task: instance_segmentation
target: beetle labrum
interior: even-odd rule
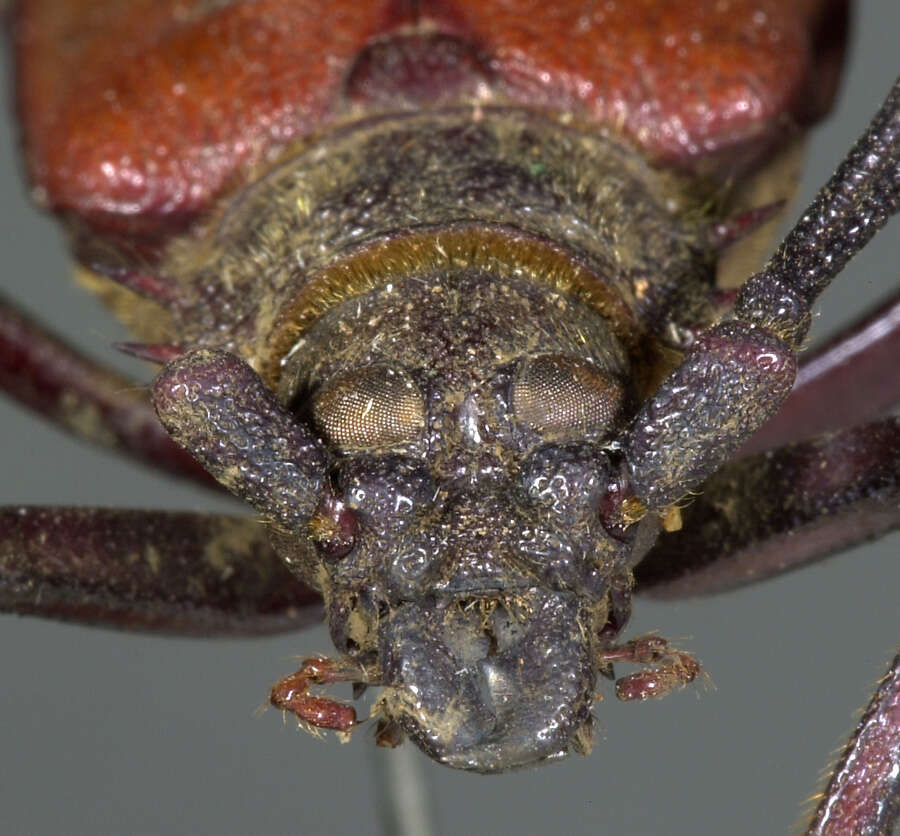
[[[383,437],[374,440],[365,433],[373,430],[364,428],[361,437],[354,423],[370,415],[378,416],[385,403],[399,404],[404,408],[390,419],[400,424],[401,430],[417,437],[417,444],[428,440],[426,429],[433,431],[441,422],[455,426],[463,439],[476,446],[489,431],[495,435],[495,442],[528,453],[527,465],[517,462],[514,468],[500,456],[499,463],[487,461],[484,473],[514,470],[521,476],[526,473],[525,494],[537,492],[537,495],[522,500],[518,496],[514,508],[526,501],[539,508],[542,484],[547,472],[560,481],[559,476],[572,471],[573,476],[563,475],[562,482],[583,480],[590,485],[617,481],[611,478],[622,455],[625,461],[637,461],[645,448],[635,431],[621,439],[609,438],[611,426],[625,428],[624,414],[631,419],[644,399],[655,390],[661,373],[655,364],[663,364],[667,349],[683,347],[677,340],[686,340],[696,324],[691,317],[704,324],[719,315],[704,309],[705,300],[691,299],[688,284],[661,288],[665,292],[680,293],[684,288],[686,296],[677,300],[678,313],[686,320],[666,334],[670,346],[653,346],[650,379],[638,384],[642,389],[626,391],[618,381],[625,377],[624,368],[636,365],[634,358],[638,349],[628,349],[609,341],[597,330],[606,320],[620,324],[619,319],[629,316],[629,307],[640,310],[641,296],[650,297],[657,288],[646,276],[652,276],[654,264],[649,255],[645,264],[636,268],[643,271],[627,281],[633,298],[625,300],[624,310],[610,317],[609,308],[621,304],[620,298],[609,294],[602,282],[591,276],[585,279],[572,271],[589,271],[583,261],[602,277],[610,268],[601,270],[595,265],[603,260],[603,254],[594,251],[599,244],[589,238],[586,240],[575,221],[556,218],[558,192],[577,192],[576,186],[591,194],[599,190],[598,183],[609,182],[646,195],[638,199],[638,209],[652,215],[655,210],[671,225],[666,211],[672,198],[662,185],[645,186],[641,180],[646,165],[620,150],[620,143],[580,133],[577,126],[556,124],[553,119],[522,113],[517,110],[495,112],[489,106],[474,109],[467,106],[462,112],[432,111],[425,114],[407,114],[395,124],[389,118],[361,124],[359,129],[305,149],[304,182],[321,182],[339,190],[335,194],[313,194],[313,196],[291,191],[296,161],[269,174],[264,186],[255,186],[242,193],[238,205],[215,219],[221,229],[229,224],[234,228],[251,228],[261,216],[260,205],[268,205],[268,200],[261,200],[258,189],[273,188],[285,201],[274,210],[283,213],[285,204],[305,216],[332,217],[336,224],[329,234],[349,236],[351,228],[357,236],[361,226],[351,222],[371,211],[373,192],[385,194],[385,204],[393,200],[408,219],[414,213],[410,210],[410,195],[416,195],[415,211],[427,213],[414,225],[407,223],[403,230],[407,234],[384,236],[384,254],[363,248],[350,252],[350,239],[336,243],[337,249],[348,250],[352,263],[337,264],[332,269],[361,273],[354,291],[372,296],[368,310],[373,319],[399,317],[401,314],[392,309],[390,297],[400,297],[409,309],[404,309],[401,323],[410,333],[429,338],[441,336],[441,326],[459,315],[457,311],[461,303],[474,306],[464,314],[474,322],[482,312],[493,317],[488,329],[495,334],[507,332],[498,348],[487,342],[480,344],[490,357],[503,354],[504,362],[497,369],[478,371],[478,348],[469,355],[470,346],[458,343],[460,353],[465,346],[465,354],[459,357],[447,351],[431,356],[426,364],[409,358],[397,366],[397,357],[387,358],[380,354],[362,360],[367,372],[348,374],[342,369],[329,368],[328,363],[341,363],[339,352],[332,349],[336,338],[326,327],[328,320],[335,333],[367,327],[377,329],[363,348],[374,351],[382,333],[382,323],[357,322],[355,308],[342,308],[337,304],[306,330],[290,333],[275,330],[272,340],[284,345],[274,351],[302,366],[299,369],[286,364],[288,390],[279,391],[281,404],[294,400],[301,391],[322,391],[324,399],[318,409],[312,408],[310,418],[321,431],[331,434],[332,444],[337,440],[354,453],[343,458],[333,474],[335,497],[328,497],[320,506],[315,530],[331,535],[322,539],[322,550],[329,558],[328,566],[341,566],[340,577],[349,579],[353,573],[347,571],[346,558],[353,555],[340,553],[356,539],[377,534],[377,522],[383,518],[380,508],[366,509],[362,499],[354,500],[355,505],[346,501],[349,492],[358,497],[375,495],[379,499],[381,481],[398,474],[404,476],[405,493],[402,504],[408,499],[422,501],[433,492],[422,487],[435,479],[435,473],[424,477],[408,461],[400,461],[398,470],[389,474],[377,469],[374,489],[370,484],[374,473],[366,462],[367,451],[387,443]],[[548,572],[562,571],[560,578],[544,579],[554,591],[550,598],[531,598],[523,593],[519,602],[488,593],[486,577],[478,575],[470,565],[454,581],[442,580],[452,585],[440,591],[459,606],[459,632],[473,628],[479,642],[508,642],[512,647],[538,639],[530,631],[523,638],[515,636],[520,616],[514,617],[520,609],[523,613],[545,606],[558,611],[557,623],[569,621],[582,625],[592,620],[575,610],[566,612],[556,586],[568,591],[570,585],[585,593],[594,580],[580,575],[577,578],[564,577],[571,562],[562,556],[565,551],[574,551],[572,544],[556,544],[551,549],[557,559],[548,561]],[[243,380],[236,391],[263,398],[265,394],[252,389],[254,377],[236,377],[247,374],[243,366],[222,355],[197,355],[179,360],[166,373],[158,388],[160,402],[169,422],[185,440],[190,433],[183,428],[193,426],[191,419],[172,420],[173,394],[187,383],[194,385],[204,374],[219,374],[220,368],[229,380]],[[234,342],[222,338],[221,320],[224,316],[215,310],[216,304],[228,304],[237,307],[232,298],[222,301],[222,288],[216,285],[214,297],[202,298],[202,292],[211,286],[203,276],[194,283],[200,299],[184,300],[184,309],[191,313],[183,314],[185,338],[192,345],[221,344],[246,357],[250,351],[245,347],[257,340],[255,332],[251,336],[229,335]],[[688,262],[690,251],[696,247],[698,230],[706,225],[681,218],[675,230],[667,229],[656,241],[653,236],[654,223],[641,228],[640,235],[648,253],[657,252],[656,259],[672,267],[671,279]],[[656,514],[644,514],[646,522],[624,525],[631,517],[615,518],[621,505],[602,511],[607,516],[597,515],[600,509],[590,503],[604,504],[595,497],[589,499],[590,519],[575,516],[570,519],[571,509],[562,511],[559,518],[568,526],[588,525],[591,537],[614,545],[651,523]],[[501,261],[511,273],[501,295],[494,285],[487,286],[465,275],[452,280],[450,287],[435,281],[425,282],[419,274],[449,269],[446,264],[420,261],[419,252],[430,240],[438,256],[489,273],[495,266],[492,259]],[[527,350],[517,344],[522,311],[533,313],[533,306],[550,307],[545,313],[550,322],[556,316],[552,306],[565,306],[571,296],[588,299],[587,309],[607,311],[601,322],[582,311],[564,326],[551,327],[549,333],[521,335],[530,341]],[[498,505],[493,488],[473,505],[474,500],[451,495],[440,497],[442,508],[454,508],[459,520],[449,526],[451,533],[465,528],[474,533],[487,527],[487,520],[496,520],[510,514]],[[441,650],[427,613],[417,613],[415,620],[397,617],[391,614],[378,616],[393,623],[399,634],[391,641],[401,647],[405,642],[415,647],[417,629],[424,633],[424,644],[430,650]],[[577,440],[567,434],[574,427],[552,422],[557,419],[547,413],[543,399],[533,393],[547,390],[559,392],[558,400],[576,398],[577,404],[588,410],[587,415],[579,413],[575,422],[578,429]],[[153,286],[148,276],[135,274],[130,264],[127,270],[118,263],[104,263],[86,244],[81,257],[107,272],[121,270],[116,277],[133,283],[154,296],[170,292],[159,280]],[[537,530],[519,546],[520,558],[527,576],[534,577],[535,555],[547,554],[547,542],[565,540],[558,530]],[[471,396],[452,404],[453,396],[461,389],[440,389],[431,376],[421,379],[415,376],[427,367],[430,376],[444,374],[449,379],[463,374],[460,364],[464,359],[481,387],[469,386]],[[366,54],[369,66],[360,58],[347,86],[365,98],[365,83],[375,75],[372,66],[380,67],[376,50]],[[549,284],[550,292],[538,298],[517,286],[515,280],[538,263],[545,287]],[[411,272],[416,279],[400,285],[401,278],[392,273],[390,282],[374,279],[371,276],[383,267],[378,260],[412,264]],[[596,180],[577,180],[566,171],[572,159],[583,153],[591,161],[603,161],[604,166],[590,173]],[[445,448],[450,444],[439,432],[439,440],[428,441],[429,449],[437,449],[446,460],[442,467],[462,469],[471,476],[474,458],[461,463]],[[724,325],[724,337],[719,341],[719,332],[707,339],[712,341],[710,352],[730,352],[735,345],[744,351],[746,344],[737,340],[734,329],[741,326]],[[618,221],[605,203],[602,213],[610,241],[618,242],[629,234],[630,224]],[[549,228],[561,227],[562,239],[581,254],[574,260],[569,256],[560,257],[557,246],[547,246],[544,234]],[[580,722],[586,719],[587,675],[580,675],[578,705],[573,711],[565,734],[572,735],[576,718]],[[617,585],[608,569],[595,579],[600,586],[590,594],[601,599],[617,586],[617,594],[627,592],[628,583],[622,579]],[[270,500],[255,495],[257,503],[288,528],[297,521],[290,516],[293,513],[304,519],[313,508],[288,511],[288,516],[281,516],[283,509],[264,504]],[[448,66],[452,70],[462,67],[469,53],[460,49],[458,40],[447,36],[446,42],[437,39],[455,63]],[[379,176],[376,165],[370,170],[373,183],[353,180],[360,167],[353,162],[361,157],[382,161],[383,173]],[[240,283],[247,280],[227,260],[215,265],[220,275],[238,283],[234,298],[239,298],[246,290]],[[309,361],[300,340],[317,341],[326,348],[309,354],[322,359],[323,368],[303,369],[302,364]],[[314,169],[320,158],[326,158],[319,150],[327,144],[328,166],[334,166],[351,179],[334,184],[329,181],[335,172],[327,171],[325,174]],[[624,620],[624,611],[610,619],[605,612],[591,617],[598,621],[587,633],[592,635],[603,632],[608,622],[620,629]],[[673,300],[648,300],[648,310],[642,311],[640,316],[649,319],[658,314],[667,326],[669,314],[662,313]],[[530,689],[516,679],[509,668],[499,663],[491,678],[502,683],[511,680],[522,686],[518,691],[526,696]],[[401,435],[387,435],[388,446],[397,448],[392,453],[402,452],[405,459],[415,459],[413,448],[405,449],[402,443],[414,443]],[[687,483],[678,482],[673,494],[655,502],[654,511],[664,512],[681,497]],[[366,632],[343,636],[344,649],[351,649],[350,641],[372,652],[371,637]],[[527,194],[527,218],[538,218],[535,208],[545,210],[539,221],[524,220],[509,195]],[[363,394],[359,416],[349,415],[333,405]],[[580,353],[576,358],[567,337],[569,331],[576,334],[579,345],[591,344],[588,364]],[[367,604],[358,600],[353,612],[332,614],[333,625],[343,618],[346,623],[365,616],[360,610]],[[654,505],[649,495],[664,486],[668,477],[653,479],[653,486],[637,492],[644,505]],[[289,330],[305,317],[310,306],[309,299],[294,308],[293,319],[288,318]],[[432,750],[445,760],[452,760],[459,749],[469,758],[471,751],[454,738],[452,752]],[[596,205],[581,208],[592,236],[595,235],[599,222],[590,213],[597,212]],[[433,175],[441,187],[441,199],[436,191],[421,188],[423,171]],[[393,47],[403,57],[403,50],[423,49],[417,35]],[[527,757],[552,755],[560,746],[560,739],[554,737],[546,748],[535,754],[533,749],[528,750]],[[415,160],[419,167],[413,171],[418,182],[403,184],[402,168]],[[410,316],[430,316],[435,318],[430,327],[410,328]],[[388,603],[401,608],[408,605],[409,592],[393,590],[396,597]],[[427,290],[430,304],[408,305],[415,291]],[[483,706],[470,699],[472,724],[480,725]],[[638,179],[622,184],[618,172],[638,168]],[[419,78],[402,79],[408,85],[404,93],[423,93],[415,86],[425,83]],[[508,731],[519,733],[518,723],[524,714],[512,711]],[[776,363],[789,362],[779,353],[777,343],[766,343]],[[330,293],[335,281],[332,275],[320,275],[320,286]],[[414,582],[401,576],[411,573],[394,566],[401,577],[390,582],[401,587]],[[503,148],[503,167],[483,149]],[[389,539],[402,541],[405,532],[389,530],[380,534]],[[456,653],[473,654],[479,659],[477,650],[464,641]],[[401,344],[397,354],[406,357],[402,352],[422,351],[424,348]],[[452,83],[473,81],[465,75],[442,80],[452,88]],[[260,261],[251,262],[260,274],[269,275],[268,266]],[[428,221],[440,230],[440,236],[428,239]],[[572,652],[573,663],[578,670],[585,668],[584,659]],[[489,224],[478,213],[487,205],[493,214]],[[296,546],[284,550],[302,564],[307,558],[304,555],[295,555]],[[492,293],[491,304],[478,304],[480,293]],[[524,522],[506,524],[508,530],[526,531]],[[192,258],[179,251],[172,258],[175,265],[181,258],[193,264]],[[560,636],[560,659],[566,656],[562,649],[574,643]],[[503,650],[491,649],[485,658],[499,659],[503,656]],[[457,181],[443,182],[440,178],[447,171],[457,175]],[[644,457],[658,456],[665,445],[653,447]],[[496,768],[495,761],[479,760],[479,768]],[[516,753],[501,756],[507,759],[500,766],[513,765]],[[629,514],[643,515],[643,508],[632,503]],[[302,436],[297,437],[297,450],[311,443]],[[430,33],[425,41],[430,50],[438,36]],[[421,726],[408,728],[424,742]],[[447,410],[435,407],[434,400],[451,403]],[[590,647],[592,659],[603,654],[597,646]],[[470,681],[465,688],[487,687],[476,678],[474,685]],[[168,350],[173,355],[181,349],[155,349],[158,357]],[[475,75],[476,87],[487,83],[481,74]],[[605,532],[591,527],[603,519]],[[462,582],[478,577],[478,583],[467,587]],[[542,678],[540,666],[535,665],[534,679]],[[212,321],[198,314],[203,305]],[[440,482],[449,478],[447,471],[438,473]],[[486,507],[492,509],[492,516],[482,519]],[[546,513],[534,510],[548,526]],[[478,557],[470,556],[465,562],[476,565]],[[449,69],[438,61],[435,72]],[[585,462],[591,462],[590,471],[581,473]],[[367,602],[377,610],[384,602]],[[448,218],[444,213],[450,206],[454,217]],[[459,95],[474,96],[471,90],[463,90]],[[391,717],[391,705],[385,704],[385,713]],[[419,544],[417,554],[430,551]],[[515,310],[502,308],[506,304],[519,306]],[[208,339],[199,333],[215,334],[217,337]],[[479,261],[482,252],[487,254],[487,262]],[[276,485],[271,477],[267,493]],[[439,729],[439,724],[432,718],[432,729]],[[307,245],[313,253],[320,244]],[[595,285],[600,297],[591,297]],[[487,408],[484,402],[503,404]],[[311,269],[305,256],[303,269]],[[89,212],[83,212],[84,219],[90,221]],[[282,379],[286,373],[283,369],[277,372]],[[366,674],[367,679],[385,679]],[[256,364],[266,374],[261,361]],[[306,249],[293,255],[304,256]],[[551,494],[553,505],[559,499]],[[547,445],[537,444],[542,437]],[[628,339],[616,336],[624,344]],[[424,237],[419,227],[427,229]],[[349,512],[339,504],[349,505]],[[364,573],[369,578],[371,566]],[[346,628],[334,627],[336,633]],[[492,699],[499,695],[491,690]],[[653,189],[662,189],[656,196]],[[533,229],[540,225],[540,234]],[[237,258],[246,258],[240,251]],[[258,314],[259,319],[270,312]],[[395,433],[396,427],[392,425],[390,431]],[[444,695],[442,688],[435,693]],[[524,716],[530,709],[525,705]],[[632,469],[632,483],[636,472]]]

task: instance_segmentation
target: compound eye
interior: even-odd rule
[[[392,446],[413,441],[421,436],[425,425],[425,410],[423,396],[409,374],[404,370],[392,366],[379,364],[351,370],[341,374],[329,381],[315,397],[313,417],[318,428],[333,444],[345,450],[353,451]]]
[[[570,435],[576,430],[579,435],[601,434],[610,428],[621,408],[623,396],[622,387],[613,376],[584,359],[565,355],[547,354],[526,360],[521,366],[513,382],[511,394],[511,405],[517,421],[546,437]]]

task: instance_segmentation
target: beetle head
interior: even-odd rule
[[[276,547],[298,574],[323,592],[334,644],[387,688],[379,706],[388,721],[406,732],[433,758],[453,766],[487,772],[513,768],[564,754],[588,726],[602,633],[622,628],[628,610],[611,613],[611,587],[622,582],[638,548],[634,536],[612,536],[603,514],[616,479],[611,444],[631,405],[627,354],[597,312],[533,284],[464,273],[403,280],[337,306],[318,321],[286,362],[280,395],[321,436],[331,454],[330,476],[304,541],[293,533],[276,534]]]

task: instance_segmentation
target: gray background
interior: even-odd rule
[[[690,689],[654,704],[622,705],[609,698],[597,707],[599,731],[594,755],[536,771],[492,778],[460,774],[432,765],[414,751],[411,761],[429,787],[437,832],[644,834],[783,833],[795,824],[824,764],[843,739],[900,638],[900,534],[818,566],[726,597],[662,605],[639,601],[630,634],[656,629],[697,652],[716,687]],[[216,641],[157,639],[3,615],[0,619],[0,833],[378,833],[383,782],[398,755],[374,749],[365,730],[346,746],[297,733],[273,712],[254,716],[272,681],[292,668],[292,657],[330,649],[322,628],[278,639]],[[76,443],[6,401],[0,403],[3,465],[0,502],[201,509],[213,506],[208,496]],[[67,259],[54,225],[29,208],[16,170],[15,147],[8,124],[1,136],[3,286],[88,352],[148,378],[145,368],[124,364],[107,345],[123,335],[94,301],[68,283]],[[802,193],[804,201],[823,181],[875,109],[897,72],[900,8],[895,0],[871,0],[860,5],[847,75],[834,116],[815,134]],[[897,223],[855,262],[822,305],[817,339],[898,286]]]

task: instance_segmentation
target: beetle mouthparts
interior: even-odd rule
[[[495,599],[472,599],[431,607],[412,602],[403,604],[393,614],[383,639],[388,661],[388,687],[381,707],[430,757],[452,767],[486,773],[505,771],[564,756],[589,717],[595,677],[586,623],[589,616],[576,596],[532,588],[522,599],[523,613]],[[476,600],[479,606],[464,604]]]

